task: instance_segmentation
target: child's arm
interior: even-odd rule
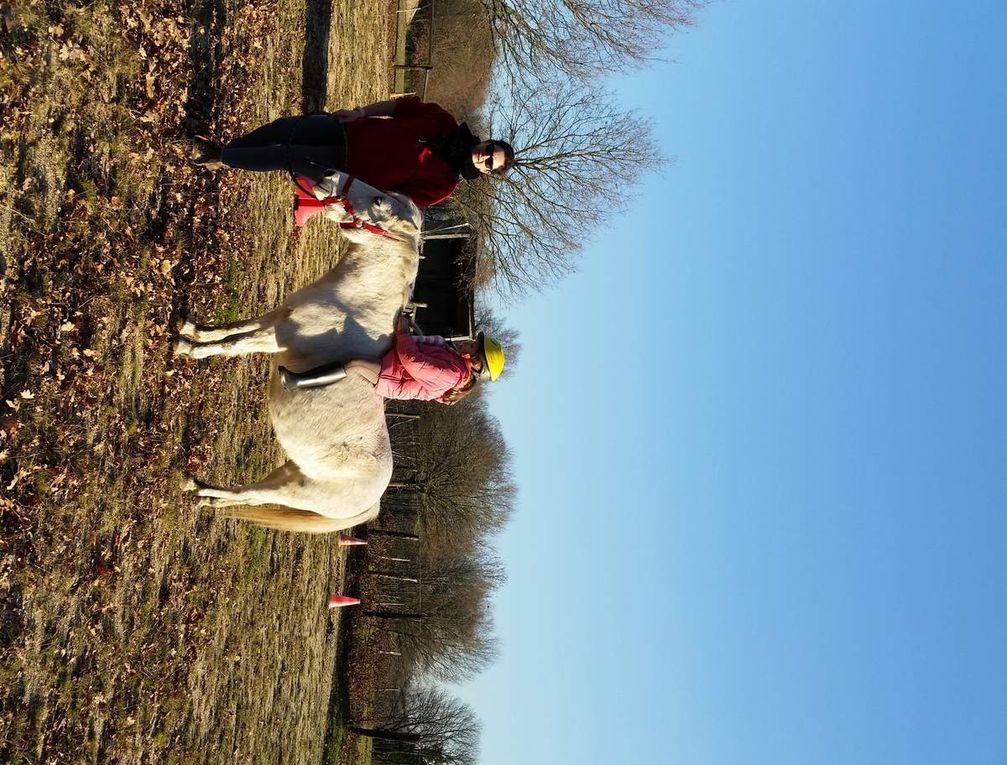
[[[468,366],[460,355],[446,347],[436,345],[420,344],[409,334],[400,332],[396,336],[396,352],[400,362],[407,373],[425,388],[442,393],[454,387],[467,378],[470,372]]]
[[[424,335],[414,334],[412,336],[415,342],[419,344],[440,347],[444,347],[447,345],[447,341],[444,337],[437,335]]]

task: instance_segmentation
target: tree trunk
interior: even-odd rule
[[[408,491],[418,493],[424,493],[425,487],[421,483],[414,481],[409,481],[405,482],[401,481],[390,481],[387,488],[393,490]]]
[[[372,576],[382,578],[413,583],[418,583],[420,579],[403,576],[394,572],[379,570],[374,570],[367,573]]]
[[[362,615],[370,617],[384,619],[395,619],[411,621],[421,621],[429,617],[427,614],[419,613],[405,613],[386,611],[365,611]]]
[[[352,726],[348,729],[354,734],[374,739],[417,743],[422,740],[422,734],[366,728]]]
[[[419,536],[418,535],[402,532],[393,531],[381,529],[368,529],[368,535],[376,535],[409,540],[414,541],[419,541]]]

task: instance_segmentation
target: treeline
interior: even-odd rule
[[[439,681],[464,681],[487,667],[497,656],[490,597],[504,581],[504,569],[492,546],[493,536],[503,528],[513,510],[515,495],[510,456],[499,425],[478,393],[451,407],[410,402],[389,402],[388,416],[396,467],[377,522],[367,529],[368,546],[361,552],[356,573],[364,607],[352,615],[350,711],[353,733],[373,739],[373,763],[392,765],[411,763],[462,765],[475,761],[480,723],[471,709],[435,685]]]

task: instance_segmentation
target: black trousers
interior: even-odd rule
[[[231,141],[222,151],[222,161],[229,167],[258,172],[279,171],[293,172],[316,182],[332,172],[345,168],[345,134],[339,121],[327,114],[280,118],[264,125],[244,136]]]

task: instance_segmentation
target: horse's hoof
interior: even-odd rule
[[[175,330],[178,335],[191,336],[196,332],[196,326],[191,320],[184,316],[179,316],[175,323]]]
[[[198,483],[192,476],[184,475],[180,482],[180,489],[184,492],[189,492],[196,491],[199,487]]]
[[[177,357],[190,355],[192,350],[192,344],[187,338],[180,337],[175,340],[173,347],[173,354]]]

